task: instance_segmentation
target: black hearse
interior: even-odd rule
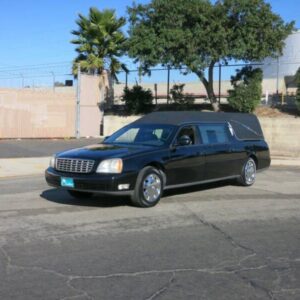
[[[51,159],[50,166],[45,172],[46,180],[50,186],[66,189],[73,197],[83,198],[91,196],[95,193],[119,195],[129,195],[135,205],[142,207],[150,207],[156,205],[160,199],[164,190],[228,179],[236,179],[241,185],[249,186],[254,183],[257,170],[261,170],[270,166],[270,155],[268,146],[264,139],[261,127],[257,118],[253,114],[230,113],[195,112],[156,112],[145,116],[123,128],[105,139],[102,143],[59,153]]]

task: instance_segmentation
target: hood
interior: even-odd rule
[[[96,144],[94,145],[86,146],[82,148],[78,148],[65,151],[58,153],[56,157],[65,158],[80,158],[85,159],[100,160],[108,158],[122,158],[126,156],[143,152],[153,149],[153,147],[139,146],[132,146],[124,145],[124,146],[108,144]]]

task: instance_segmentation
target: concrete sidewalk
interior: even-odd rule
[[[0,178],[11,177],[16,176],[20,176],[35,175],[42,174],[49,165],[50,159],[52,157],[39,157],[35,158],[14,158],[0,159]]]
[[[49,165],[50,157],[39,157],[35,158],[16,158],[0,159],[0,178],[19,176],[38,175],[43,175],[44,171]],[[300,167],[300,158],[278,157],[273,157],[271,165],[274,166],[285,166]]]

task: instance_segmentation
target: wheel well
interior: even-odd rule
[[[257,157],[253,154],[252,153],[249,157],[250,159],[251,157],[254,161],[256,165],[256,168],[258,168],[258,162]]]

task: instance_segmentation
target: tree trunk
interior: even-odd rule
[[[204,76],[204,75],[202,71],[197,72],[197,74],[199,78],[205,87],[208,98],[209,99],[213,109],[215,112],[220,111],[219,103],[216,96],[214,92],[213,83],[213,70],[215,62],[213,61],[212,61],[209,67],[208,73],[208,81]]]
[[[208,82],[209,90],[209,98],[211,103],[214,110],[214,111],[218,111],[220,110],[219,103],[214,92],[214,88],[213,86],[214,80],[213,75],[213,71],[215,63],[216,62],[212,61],[209,67],[209,78]]]

